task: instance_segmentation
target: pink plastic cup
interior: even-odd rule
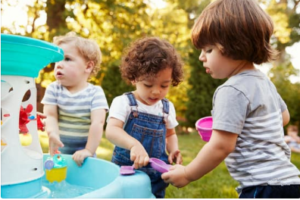
[[[203,140],[207,142],[209,141],[212,133],[213,118],[210,115],[209,117],[205,117],[198,120],[195,125],[197,130],[199,134],[202,139]]]

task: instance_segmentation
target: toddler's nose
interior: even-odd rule
[[[60,61],[55,63],[55,68],[62,68],[62,62]]]

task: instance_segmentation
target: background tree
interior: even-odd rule
[[[286,52],[286,47],[292,46],[295,43],[300,41],[300,23],[299,0],[280,0],[278,1],[272,0],[268,1],[263,1],[267,7],[267,11],[271,16],[274,22],[275,28],[273,41],[274,45],[279,52],[278,59],[271,64],[273,65],[269,72],[269,77],[270,75],[272,81],[275,85],[279,93],[287,104],[290,113],[291,119],[290,123],[299,125],[300,119],[300,83],[293,84],[288,78],[293,75],[300,76],[299,70],[295,69],[290,60],[290,56]]]

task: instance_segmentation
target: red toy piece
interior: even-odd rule
[[[37,116],[37,126],[38,130],[44,131],[45,129],[44,125],[41,120],[41,117],[38,113]]]
[[[20,107],[19,124],[19,132],[22,133],[28,133],[28,129],[26,125],[26,124],[30,122],[30,119],[27,117],[29,117],[32,110],[33,110],[33,106],[30,104],[28,104],[26,108]]]

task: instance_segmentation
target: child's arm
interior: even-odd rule
[[[125,132],[123,128],[124,122],[115,118],[111,117],[107,125],[106,132],[106,138],[111,142],[117,146],[125,149],[130,150],[130,158],[134,163],[134,168],[137,169],[147,165],[149,161],[149,157],[146,151],[140,142]]]
[[[288,109],[286,109],[286,110],[282,112],[282,114],[283,126],[287,125],[289,123],[290,119],[290,115]]]
[[[236,142],[238,135],[233,133],[217,130],[213,130],[213,132],[210,140],[201,150],[198,154],[196,158],[188,165],[186,167],[181,165],[176,165],[171,167],[169,172],[162,174],[162,178],[165,182],[170,183],[177,187],[182,187],[186,185],[192,181],[194,181],[200,178],[212,170],[220,164],[235,148]]]
[[[173,129],[167,129],[166,146],[167,152],[169,153],[168,160],[171,165],[174,161],[177,164],[182,164],[182,158],[178,145],[178,138],[175,132],[175,131],[174,127]]]
[[[58,150],[59,147],[63,147],[63,143],[60,141],[58,123],[58,118],[57,107],[58,106],[54,105],[45,104],[44,107],[43,111],[46,116],[46,129],[45,129],[48,135],[49,139],[49,151],[51,156],[53,156],[56,152],[60,152]]]
[[[75,152],[72,157],[78,166],[81,166],[83,162],[86,157],[92,157],[96,151],[98,146],[99,146],[103,133],[103,129],[105,121],[106,114],[106,110],[104,109],[96,109],[98,110],[93,110],[91,113],[91,122],[87,143],[85,149],[80,150]]]

